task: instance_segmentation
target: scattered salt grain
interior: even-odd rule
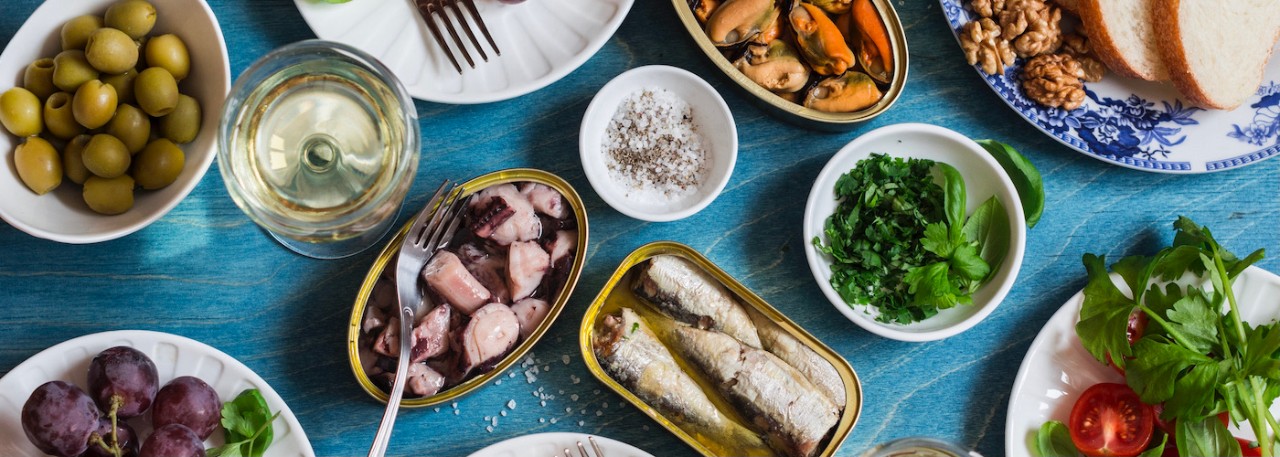
[[[455,415],[459,415],[460,413],[460,411],[455,409],[453,412]]]
[[[579,400],[579,396],[576,394],[572,394],[570,397],[570,399],[574,401],[578,401]]]
[[[563,364],[568,365],[569,365],[571,359],[569,355],[562,355],[561,361],[562,359]]]
[[[508,415],[507,411],[503,410],[504,411],[500,411],[500,415],[503,417],[506,417]]]
[[[578,426],[580,427],[584,425],[584,421],[580,421],[582,420],[578,421]]]
[[[491,420],[491,426],[496,427],[498,424],[498,417],[493,417]]]
[[[623,192],[630,198],[656,203],[669,203],[696,192],[706,178],[712,159],[703,147],[703,139],[693,121],[692,107],[675,93],[665,89],[642,89],[625,96],[613,116],[602,141],[604,160],[611,179],[623,188]]]
[[[546,421],[546,419],[544,418],[539,418],[539,422],[541,423],[545,423]]]
[[[546,405],[546,401],[540,401],[540,406],[545,407]]]
[[[434,407],[434,412],[439,412],[441,408],[437,407],[435,409]]]
[[[569,376],[571,377],[572,384],[579,384],[580,380],[581,379],[574,375]]]
[[[515,409],[517,404],[515,400],[511,399],[507,402],[506,407],[509,409],[513,410]]]
[[[495,381],[495,385],[500,385],[502,384],[502,380],[500,379],[499,379]]]
[[[558,420],[557,418],[551,418],[550,421],[551,424],[555,424]]]
[[[486,426],[486,430],[488,433],[492,433],[493,431],[493,427],[491,426]]]
[[[598,417],[602,416],[603,414],[603,412],[599,410],[597,410],[595,415]]]

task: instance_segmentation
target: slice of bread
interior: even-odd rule
[[[1152,17],[1152,4],[1164,3],[1170,0],[1078,0],[1077,9],[1094,54],[1114,72],[1121,75],[1152,81],[1167,80],[1167,72],[1157,49],[1156,34]],[[1219,0],[1199,0],[1205,4],[1218,4]],[[1232,28],[1218,28],[1211,30],[1225,33]],[[1258,0],[1258,2],[1267,2],[1275,0]]]
[[[1273,0],[1159,0],[1152,2],[1152,13],[1156,30],[1161,30],[1158,49],[1169,70],[1170,78],[1181,93],[1195,104],[1218,109],[1235,109],[1255,93],[1261,82],[1267,63],[1280,34],[1280,4]]]

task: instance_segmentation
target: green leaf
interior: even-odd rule
[[[980,145],[992,155],[1009,176],[1017,192],[1024,211],[1024,216],[1029,228],[1034,228],[1037,224],[1042,215],[1045,204],[1045,195],[1041,175],[1033,164],[1016,150],[1008,145],[995,140],[975,140]]]
[[[1258,376],[1271,381],[1280,381],[1280,360],[1277,360],[1277,356],[1280,352],[1280,329],[1275,322],[1246,330],[1247,341],[1241,361],[1241,370],[1245,376]]]
[[[1211,352],[1218,341],[1218,322],[1220,315],[1218,311],[1213,308],[1201,291],[1197,290],[1174,303],[1173,308],[1166,313],[1172,328],[1178,332],[1186,343],[1191,345],[1190,349],[1202,354]]]
[[[1133,347],[1133,359],[1126,367],[1126,380],[1129,386],[1135,390],[1144,403],[1153,404],[1164,402],[1173,396],[1175,389],[1175,382],[1183,371],[1195,364],[1212,364],[1213,360],[1202,354],[1194,352],[1160,337],[1143,337]]]
[[[1241,448],[1229,431],[1216,417],[1209,417],[1199,421],[1188,420],[1176,422],[1176,441],[1180,455],[1191,456],[1242,457]]]
[[[221,421],[225,430],[225,445],[206,451],[208,456],[215,457],[261,457],[273,440],[273,432],[271,424],[279,414],[272,414],[265,400],[257,389],[247,389],[231,401],[223,404]]]
[[[1138,255],[1122,257],[1119,261],[1111,265],[1111,270],[1120,275],[1129,288],[1131,293],[1135,294],[1144,288],[1148,278],[1146,271],[1153,259],[1145,256]]]
[[[1078,457],[1080,454],[1070,437],[1069,431],[1066,425],[1059,421],[1051,421],[1046,422],[1042,425],[1037,433],[1037,449],[1040,457]]]
[[[998,270],[1008,252],[1008,248],[1010,237],[1010,228],[1005,208],[997,198],[992,196],[977,208],[969,217],[962,229],[962,233],[967,241],[978,243],[979,256],[987,263],[991,271],[988,276]]]
[[[1161,438],[1159,444],[1151,447],[1139,454],[1138,457],[1161,457],[1168,442],[1168,434],[1164,433],[1160,433]]]
[[[979,256],[976,248],[971,243],[966,243],[956,248],[950,260],[951,271],[956,273],[961,277],[973,281],[980,281],[986,278],[991,271],[989,265]]]
[[[1193,365],[1192,368],[1174,382],[1173,395],[1164,404],[1165,417],[1180,420],[1197,420],[1206,416],[1215,408],[1215,389],[1219,381],[1220,367],[1218,363],[1205,363],[1198,365]]]
[[[1173,281],[1182,277],[1186,272],[1190,271],[1198,275],[1204,272],[1201,256],[1203,252],[1200,246],[1183,245],[1181,246],[1174,246],[1165,250],[1165,254],[1153,269],[1153,276],[1165,281]]]
[[[947,226],[953,231],[952,238],[959,238],[960,229],[964,223],[966,212],[966,197],[965,182],[959,171],[949,164],[937,162],[936,166],[941,170],[944,178],[944,203]]]
[[[1084,298],[1076,331],[1085,349],[1101,362],[1105,362],[1109,353],[1114,363],[1123,368],[1125,358],[1133,353],[1127,338],[1128,317],[1136,305],[1132,300],[1122,294],[1112,281],[1105,268],[1105,258],[1086,253],[1082,258],[1088,274],[1088,282],[1084,289]]]
[[[926,225],[924,233],[924,237],[921,241],[922,247],[926,250],[944,258],[948,258],[952,256],[956,246],[949,234],[945,224],[939,222]]]

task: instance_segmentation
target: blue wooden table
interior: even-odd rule
[[[695,247],[844,356],[860,374],[866,399],[861,418],[839,455],[857,455],[871,444],[913,434],[952,439],[990,456],[1004,455],[1004,423],[1012,380],[1031,341],[1049,316],[1084,284],[1082,253],[1150,253],[1171,240],[1171,222],[1183,214],[1211,227],[1226,247],[1242,253],[1262,246],[1280,255],[1280,159],[1218,174],[1176,177],[1128,170],[1074,152],[1038,132],[1004,105],[965,62],[937,4],[928,0],[896,1],[911,49],[910,78],[903,96],[889,112],[845,134],[813,133],[778,121],[754,105],[692,46],[666,0],[638,0],[614,38],[584,66],[544,90],[509,101],[477,106],[454,106],[417,102],[423,135],[422,160],[407,206],[422,207],[429,187],[445,178],[463,179],[502,168],[522,166],[546,169],[567,178],[584,197],[593,228],[585,272],[566,310],[533,352],[542,369],[534,383],[520,376],[465,397],[453,408],[402,411],[390,454],[463,456],[500,440],[535,432],[566,431],[594,433],[626,441],[659,456],[691,456],[695,453],[590,376],[577,349],[577,333],[583,311],[625,254],[651,240],[675,240]],[[44,348],[77,336],[114,329],[150,329],[188,336],[228,352],[264,377],[290,405],[321,456],[364,455],[384,407],[361,391],[347,364],[345,334],[353,299],[375,252],[330,262],[295,256],[264,235],[230,200],[215,163],[192,194],[159,222],[123,239],[80,247],[41,240],[0,223],[0,376]],[[972,136],[1004,139],[1032,159],[1044,175],[1048,206],[1039,226],[1029,233],[1025,260],[1015,287],[997,311],[970,331],[936,343],[904,343],[877,337],[848,322],[823,298],[806,266],[800,219],[810,185],[831,154],[862,131],[900,122],[932,122]],[[577,133],[582,114],[596,90],[625,69],[648,64],[676,65],[702,76],[718,89],[734,112],[741,144],[737,168],[722,196],[698,215],[674,223],[641,223],[610,209],[591,189],[578,162]],[[227,39],[233,77],[270,49],[314,36],[289,0],[210,0]],[[7,43],[38,1],[4,0],[0,7],[0,42]],[[530,394],[539,389],[556,394],[544,407]],[[1261,267],[1280,272],[1280,258],[1260,261]],[[518,407],[499,416],[513,398]]]

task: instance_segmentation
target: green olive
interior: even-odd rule
[[[53,84],[53,75],[54,63],[53,59],[45,57],[32,62],[26,69],[23,78],[23,87],[33,93],[39,98],[43,100],[59,90]]]
[[[102,82],[112,86],[116,91],[119,103],[134,103],[133,86],[138,73],[135,69],[130,69],[122,73],[113,75],[105,75],[100,79]]]
[[[14,87],[0,94],[0,123],[11,133],[17,136],[22,137],[37,135],[43,131],[43,121],[39,99],[35,94],[23,88]]]
[[[113,178],[105,178],[97,176],[90,176],[85,180],[82,194],[85,201],[92,210],[100,214],[109,215],[121,214],[127,211],[133,206],[134,198],[133,192],[135,184],[133,179],[127,175],[123,175]]]
[[[43,110],[43,117],[46,128],[53,136],[62,139],[69,139],[81,133],[86,129],[75,120],[72,108],[72,96],[65,92],[58,92],[53,94],[46,100]]]
[[[77,136],[67,143],[62,154],[63,164],[63,169],[67,178],[77,184],[83,184],[88,177],[91,176],[91,172],[85,167],[82,154],[92,137],[86,134],[82,134]]]
[[[176,81],[168,71],[158,67],[150,67],[140,72],[134,83],[134,96],[141,108],[150,115],[158,117],[166,115],[175,108],[179,98],[179,94]]]
[[[62,50],[83,50],[88,40],[92,33],[103,26],[103,20],[100,16],[84,15],[72,19],[64,24],[61,30],[61,42]]]
[[[83,51],[77,50],[66,50],[54,57],[53,84],[64,92],[74,92],[82,83],[98,78],[99,72],[89,64]]]
[[[30,137],[15,149],[14,158],[14,163],[19,176],[25,185],[38,195],[42,195],[54,189],[60,185],[62,180],[62,168],[58,153],[51,143],[39,137]]]
[[[172,33],[153,37],[146,43],[145,56],[149,65],[166,69],[179,81],[187,77],[190,69],[190,61],[187,48],[182,40]]]
[[[107,125],[105,132],[122,141],[131,154],[136,154],[144,148],[150,138],[151,130],[151,119],[141,110],[131,105],[121,103],[118,107],[115,115]]]
[[[144,36],[144,37],[134,40],[135,46],[138,52],[138,60],[136,68],[146,68],[150,66],[146,59],[145,52],[146,46],[149,41],[149,37]]]
[[[138,60],[138,46],[128,35],[116,29],[108,27],[103,27],[94,32],[87,43],[85,52],[86,58],[90,65],[101,72],[109,74],[119,74],[135,67]]]
[[[157,13],[155,7],[149,2],[142,0],[125,0],[116,3],[107,9],[105,16],[105,26],[116,28],[126,33],[132,38],[137,39],[147,35],[155,25]]]
[[[179,95],[179,101],[173,111],[159,119],[159,135],[178,143],[189,143],[196,138],[200,130],[202,116],[200,106],[197,100],[187,95]]]
[[[163,188],[173,183],[179,176],[184,166],[185,157],[181,148],[171,141],[161,138],[153,141],[139,154],[134,162],[131,172],[132,176],[143,189],[152,190]]]
[[[75,119],[82,125],[91,129],[103,126],[114,116],[118,102],[117,96],[113,87],[95,79],[85,83],[77,90],[72,103],[72,108]]]
[[[122,175],[127,171],[131,161],[131,157],[125,145],[119,139],[107,134],[95,134],[90,140],[82,152],[82,159],[85,167],[94,175],[107,178],[112,178]]]

